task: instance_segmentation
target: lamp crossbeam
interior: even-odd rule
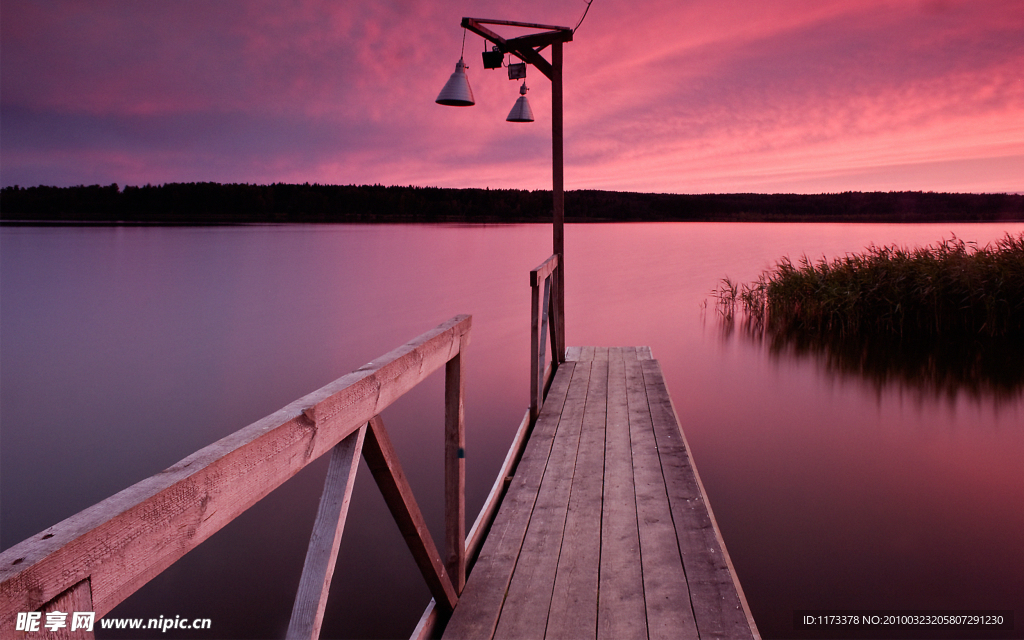
[[[549,79],[553,79],[554,72],[550,63],[538,53],[551,44],[571,41],[573,37],[572,30],[567,27],[563,27],[506,21],[463,18],[461,26],[490,41],[504,53],[510,53],[533,65]],[[540,29],[545,29],[548,31],[506,39],[483,25],[501,25]]]

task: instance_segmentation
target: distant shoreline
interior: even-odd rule
[[[0,224],[5,226],[48,225],[81,226],[216,226],[244,224],[341,223],[358,224],[506,224],[551,222],[551,191],[460,189],[358,185],[172,183],[158,186],[7,187],[0,190]],[[585,190],[565,192],[566,223],[655,222],[836,222],[903,223],[1024,222],[1024,194],[967,194],[920,192],[851,192],[832,194],[659,194]]]

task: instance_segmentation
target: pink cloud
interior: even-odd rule
[[[484,41],[470,33],[464,53],[478,106],[452,110],[432,103],[462,50],[462,15],[574,25],[585,6],[582,0],[554,5],[527,0],[510,3],[247,1],[148,3],[10,1],[4,2],[2,100],[3,182],[70,184],[85,181],[139,183],[178,180],[338,182],[534,188],[550,188],[550,83],[532,68],[526,78],[537,122],[521,126],[503,122],[519,88],[499,70],[485,71],[479,63]],[[768,4],[748,0],[648,1],[628,6],[596,0],[574,41],[566,45],[566,187],[653,191],[846,190],[893,183],[897,189],[1024,190],[1024,182],[1012,174],[1024,152],[1023,15],[1016,0],[913,2],[791,0]]]

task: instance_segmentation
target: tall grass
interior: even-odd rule
[[[869,247],[861,254],[851,254],[829,261],[822,259],[814,263],[804,256],[797,265],[785,257],[753,284],[739,285],[725,278],[715,293],[719,312],[730,321],[741,306],[753,327],[769,333],[840,338],[856,335],[904,337],[952,337],[963,336],[1010,337],[1024,335],[1024,233],[1016,237],[1009,234],[994,244],[981,247],[954,237],[929,247],[910,249],[895,246]]]

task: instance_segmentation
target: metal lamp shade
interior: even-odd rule
[[[506,120],[510,122],[533,122],[534,118],[533,113],[527,98],[526,93],[528,90],[524,82],[520,90],[520,96],[515,103]]]
[[[474,97],[465,71],[466,67],[464,60],[461,58],[456,64],[455,70],[450,77],[436,99],[436,103],[448,106],[471,106],[475,104]]]

